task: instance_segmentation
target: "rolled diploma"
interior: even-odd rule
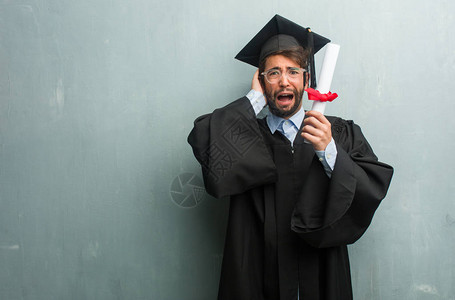
[[[322,95],[329,92],[337,60],[340,48],[340,46],[329,42],[326,46],[325,54],[320,73],[318,81],[317,89]],[[326,102],[317,101],[313,101],[312,109],[321,113],[324,114]]]

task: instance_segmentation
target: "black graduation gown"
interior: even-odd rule
[[[197,119],[188,139],[195,156],[201,164],[207,192],[215,197],[230,196],[230,209],[218,298],[222,300],[284,300],[297,299],[297,293],[301,300],[337,300],[352,299],[352,291],[347,246],[360,238],[369,225],[376,209],[386,194],[393,172],[392,167],[379,162],[357,125],[339,118],[327,117],[332,124],[332,134],[337,147],[337,160],[330,180],[319,162],[311,144],[306,144],[298,133],[292,148],[289,141],[277,131],[272,135],[265,121],[257,119],[247,97],[243,97],[224,107]]]

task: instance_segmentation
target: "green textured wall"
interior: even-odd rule
[[[394,166],[396,171],[389,194],[379,209],[369,230],[350,250],[355,299],[455,299],[455,221],[453,151],[454,106],[450,88],[455,78],[454,26],[455,2],[447,0],[425,1],[327,1],[218,1],[18,0],[0,0],[0,299],[40,299],[186,299],[215,299],[221,262],[228,201],[212,199],[203,191],[200,170],[186,141],[193,119],[248,93],[254,69],[232,58],[270,18],[277,13],[332,39],[342,47],[331,89],[341,96],[326,108],[327,113],[354,120],[360,125],[380,158]]]

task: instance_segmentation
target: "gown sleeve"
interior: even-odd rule
[[[194,123],[194,127],[188,137],[188,141],[192,148],[195,156],[201,165],[206,190],[211,195],[217,198],[241,193],[252,188],[276,181],[276,169],[269,152],[265,145],[254,111],[248,98],[243,97],[211,113],[197,118]]]
[[[387,164],[379,162],[372,149],[363,135],[359,126],[350,121],[343,120],[338,118],[331,118],[333,135],[335,140],[338,152],[335,166],[330,180],[324,173],[315,159],[310,168],[310,174],[304,184],[301,195],[296,204],[291,221],[292,230],[312,246],[320,248],[351,244],[360,238],[366,230],[371,222],[375,211],[386,194],[393,174],[393,168]]]

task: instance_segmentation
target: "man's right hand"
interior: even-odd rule
[[[259,92],[263,94],[263,90],[259,80],[259,68],[255,73],[252,80],[251,87],[254,90]]]

